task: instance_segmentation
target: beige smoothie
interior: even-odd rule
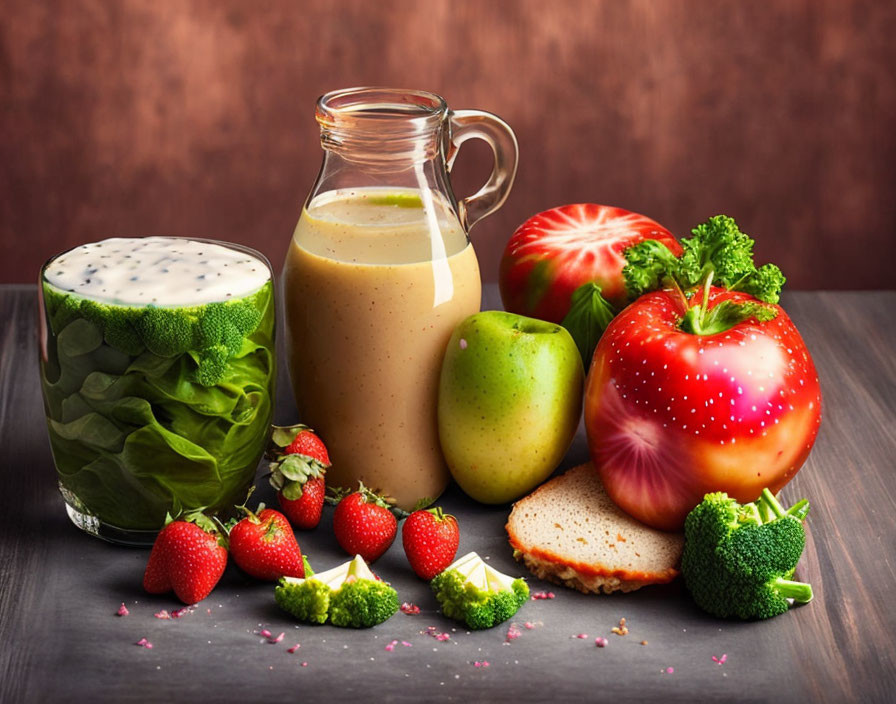
[[[481,286],[477,259],[465,233],[446,203],[432,192],[407,189],[358,188],[325,193],[315,198],[302,213],[287,255],[283,276],[290,374],[302,422],[317,430],[328,446],[332,464],[327,476],[328,485],[355,488],[358,480],[392,498],[405,510],[424,499],[436,499],[450,479],[440,451],[436,419],[438,377],[446,345],[455,325],[480,308]]]

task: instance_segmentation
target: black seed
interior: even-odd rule
[[[138,280],[138,276],[134,276],[130,278],[130,281],[136,281]]]

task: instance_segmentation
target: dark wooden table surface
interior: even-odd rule
[[[35,287],[0,285],[0,452],[3,480],[0,495],[0,702],[361,701],[480,700],[735,701],[832,701],[893,702],[896,698],[896,347],[896,292],[788,293],[783,302],[805,338],[820,371],[825,413],[817,444],[805,467],[784,491],[785,501],[810,498],[809,539],[798,576],[814,585],[815,601],[771,621],[752,623],[717,621],[696,610],[678,583],[625,595],[589,596],[529,579],[533,590],[552,589],[556,599],[528,602],[515,619],[523,635],[508,643],[506,626],[470,634],[439,615],[426,586],[409,573],[399,541],[375,565],[380,574],[395,585],[402,599],[421,605],[418,617],[400,613],[374,629],[358,631],[296,625],[275,607],[270,585],[250,581],[231,566],[211,596],[178,620],[159,620],[153,614],[180,606],[172,598],[146,596],[139,586],[148,551],[115,547],[82,534],[69,523],[56,488],[38,384]],[[508,508],[476,506],[453,487],[440,502],[460,519],[463,551],[475,549],[505,572],[525,573],[513,560],[502,529]],[[328,566],[343,558],[330,533],[330,512],[319,528],[298,538],[313,561]],[[292,421],[292,404],[282,378],[276,420]],[[581,431],[562,466],[566,468],[588,457]],[[630,634],[621,638],[609,632],[622,616],[627,619]],[[274,645],[256,634],[263,628],[286,636]],[[451,636],[440,642],[426,633],[430,626]],[[496,307],[496,291],[486,291],[485,307]],[[594,647],[595,636],[610,638],[607,648]],[[144,636],[155,646],[150,650],[134,644]],[[131,615],[114,615],[123,602]]]

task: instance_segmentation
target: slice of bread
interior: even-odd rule
[[[506,528],[515,557],[538,577],[588,593],[632,591],[646,585],[669,582],[677,576],[683,544],[683,534],[662,532],[642,524],[621,510],[608,496],[593,465],[589,462],[571,469],[541,486],[532,493],[514,504]]]

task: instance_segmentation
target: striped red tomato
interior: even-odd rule
[[[622,276],[625,249],[645,239],[655,239],[663,243],[677,256],[681,254],[681,248],[674,236],[664,227],[648,217],[617,207],[587,203],[561,206],[540,213],[530,218],[517,229],[508,242],[500,265],[499,284],[504,308],[508,311],[557,323],[561,323],[569,310],[572,293],[583,284],[594,282],[600,286],[604,298],[618,310],[630,302]]]

